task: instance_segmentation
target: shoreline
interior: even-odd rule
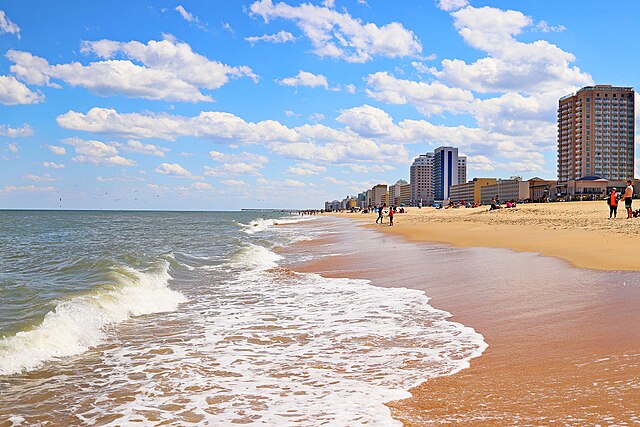
[[[490,211],[485,207],[452,209],[416,208],[405,208],[407,213],[394,215],[394,227],[388,227],[388,220],[385,215],[386,227],[374,223],[376,217],[372,214],[350,213],[334,213],[329,215],[360,221],[366,228],[373,228],[386,233],[402,236],[410,241],[440,243],[459,248],[472,247],[504,248],[519,252],[530,252],[565,260],[575,267],[607,271],[640,271],[640,256],[637,252],[640,235],[640,218],[626,219],[626,211],[620,210],[618,218],[609,220],[607,207],[604,202],[567,202],[540,204],[521,204],[515,208]]]
[[[556,422],[563,425],[632,425],[640,423],[640,415],[635,412],[640,381],[640,278],[635,272],[612,272],[576,269],[560,259],[496,249],[476,248],[458,249],[407,240],[405,233],[394,233],[390,226],[377,227],[364,228],[385,232],[377,233],[373,245],[381,245],[384,263],[380,262],[378,249],[365,249],[360,253],[348,251],[345,255],[308,262],[296,267],[297,271],[319,273],[324,276],[367,279],[377,286],[402,286],[422,290],[430,299],[429,305],[453,314],[450,320],[473,328],[484,336],[489,346],[481,356],[472,360],[470,367],[452,375],[428,380],[410,390],[413,397],[387,404],[393,416],[407,426],[446,425],[538,425]],[[455,270],[455,275],[448,280],[415,279],[425,269],[435,268],[432,276],[441,277],[442,271]],[[348,250],[359,237],[350,237],[348,232],[361,227],[361,222],[349,221],[354,227],[344,227],[346,234],[337,240]],[[446,263],[457,255],[475,264],[468,271],[461,267],[459,259],[451,264]],[[511,272],[511,280],[492,279],[492,271]],[[416,259],[435,262],[434,266],[416,265]],[[434,252],[435,258],[425,258],[424,251]]]

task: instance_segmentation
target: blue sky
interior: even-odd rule
[[[637,87],[639,61],[634,44],[640,3],[629,0],[607,3],[596,1],[339,0],[307,2],[269,0],[62,2],[9,1],[0,2],[0,208],[131,209],[176,209],[231,210],[245,207],[284,208],[320,207],[325,200],[345,197],[377,184],[407,179],[411,159],[440,145],[456,145],[469,159],[468,177],[556,177],[556,111],[558,98],[589,84],[608,84]]]

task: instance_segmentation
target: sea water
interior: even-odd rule
[[[288,268],[303,259],[288,247],[297,242],[327,236],[332,230],[326,219],[279,213],[231,212],[71,212],[0,211],[0,421],[13,425],[155,425],[160,423],[174,425],[397,425],[384,402],[409,397],[408,389],[433,377],[452,374],[468,366],[471,358],[479,356],[486,347],[483,337],[470,328],[448,320],[450,314],[430,306],[424,292],[410,289],[377,287],[365,280],[325,277]]]

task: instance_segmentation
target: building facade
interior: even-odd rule
[[[393,185],[389,186],[389,205],[397,206],[404,205],[408,206],[411,202],[411,186],[407,182],[403,180],[399,180]]]
[[[410,168],[410,181],[411,199],[410,203],[413,205],[420,203],[427,205],[431,205],[434,201],[433,180],[433,153],[427,153],[416,158]]]
[[[432,153],[427,153],[416,158],[411,166],[410,171],[411,204],[416,205],[420,202],[425,205],[430,205],[437,201],[445,200],[449,198],[449,190],[450,186],[466,182],[466,172],[467,166],[466,157],[462,156],[458,156],[458,149],[453,147],[439,147]]]
[[[558,117],[558,180],[560,184],[586,177],[594,176],[610,180],[621,180],[632,179],[634,175],[634,109],[634,91],[632,87],[616,87],[609,85],[597,85],[583,88],[576,93],[565,96],[559,100]]]
[[[372,188],[372,206],[380,206],[383,204],[388,205],[388,186],[385,184],[378,184]]]
[[[496,178],[474,178],[473,180],[466,183],[457,184],[450,187],[450,200],[456,203],[464,202],[468,202],[480,204],[481,202],[481,188],[488,185],[496,184],[497,180]]]
[[[452,147],[439,147],[434,151],[433,172],[434,200],[439,201],[449,200],[450,186],[466,182],[466,157],[462,162],[458,155],[458,148]],[[463,180],[459,181],[462,176]]]
[[[506,180],[498,179],[495,184],[488,185],[481,187],[481,204],[490,204],[492,198],[497,196],[502,203],[510,200],[517,201],[521,201],[529,198],[529,182],[515,179],[510,179]]]

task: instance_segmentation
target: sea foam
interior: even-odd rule
[[[162,259],[157,266],[143,271],[139,271],[129,267],[120,267],[110,273],[110,283],[86,294],[74,297],[58,303],[54,310],[46,314],[41,324],[34,328],[0,340],[0,375],[9,375],[37,369],[50,360],[57,358],[79,354],[99,344],[105,337],[104,327],[121,322],[133,316],[175,310],[179,304],[186,301],[184,295],[167,287],[170,278],[168,261]]]

